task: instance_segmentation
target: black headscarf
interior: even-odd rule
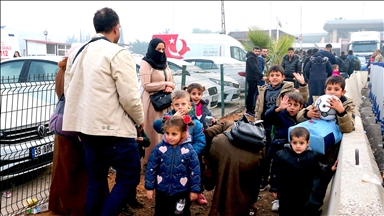
[[[161,70],[165,69],[167,64],[167,60],[166,56],[164,52],[163,53],[156,50],[156,48],[159,43],[163,43],[165,45],[164,41],[162,39],[158,38],[153,38],[150,42],[148,46],[148,49],[146,55],[143,59],[144,60],[150,64],[154,69]]]

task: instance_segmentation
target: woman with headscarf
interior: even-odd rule
[[[55,134],[54,143],[52,174],[49,201],[49,211],[53,212],[53,214],[77,216],[81,216],[86,215],[85,209],[86,193],[88,182],[88,176],[85,167],[85,153],[80,141],[76,138],[69,138]],[[68,51],[66,56],[58,64],[59,69],[56,75],[55,82],[55,89],[58,100],[64,91],[64,76],[69,53],[70,53],[77,47],[73,47]]]
[[[165,54],[165,44],[163,40],[159,38],[153,38],[148,45],[148,49],[146,55],[142,60],[140,66],[140,74],[141,84],[143,88],[142,98],[141,96],[144,110],[144,130],[147,134],[151,142],[150,146],[145,149],[145,155],[142,162],[145,168],[150,154],[152,150],[161,140],[161,135],[156,132],[153,127],[153,122],[157,119],[162,118],[164,114],[170,111],[170,107],[161,111],[156,111],[153,106],[150,100],[150,95],[157,92],[161,91],[168,92],[172,92],[175,88],[173,77],[167,63],[167,58]]]

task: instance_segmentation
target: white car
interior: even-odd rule
[[[186,65],[187,76],[194,76],[201,79],[208,79],[215,83],[219,85],[221,84],[220,80],[221,80],[220,74],[201,69],[201,68],[189,63],[182,60],[172,59],[166,59],[168,60],[168,64],[171,69],[175,71],[182,71],[182,65]],[[233,100],[237,100],[241,98],[240,97],[241,90],[240,90],[238,82],[230,77],[226,76],[224,76],[224,102],[229,102]],[[221,87],[219,87],[218,90],[219,95],[221,95]],[[219,96],[219,104],[221,101],[221,96]]]
[[[1,116],[0,135],[1,145],[0,149],[1,153],[0,181],[2,181],[46,166],[52,163],[54,134],[48,128],[49,119],[55,108],[57,102],[57,98],[55,90],[55,77],[58,70],[58,62],[63,58],[59,56],[41,56],[39,57],[24,57],[8,59],[1,62]]]
[[[191,57],[183,59],[183,60],[199,67],[205,70],[214,72],[220,74],[220,65],[223,64],[224,70],[224,75],[228,76],[232,78],[238,82],[240,87],[241,91],[245,91],[245,78],[246,77],[239,75],[245,72],[246,64],[244,61],[239,61],[232,58],[224,57],[217,57],[204,56],[200,57]]]
[[[220,87],[219,85],[207,79],[196,78],[196,77],[191,76],[187,76],[186,78],[185,85],[187,85],[191,83],[199,83],[205,87],[206,89],[204,93],[203,94],[203,98],[201,98],[205,100],[207,99],[209,100],[209,104],[208,108],[211,109],[215,108],[217,106],[219,98],[218,90]],[[176,87],[177,90],[181,89],[182,79],[182,75],[181,71],[179,72],[173,71],[171,68],[171,70],[174,80]],[[142,60],[143,56],[139,54],[133,54],[134,59],[136,64],[136,70],[137,74],[140,84],[141,84],[139,72],[141,60]]]

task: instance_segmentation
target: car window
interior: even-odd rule
[[[245,61],[246,59],[246,52],[242,49],[239,47],[231,46],[230,49],[231,53],[231,57],[240,61]]]
[[[1,64],[1,83],[16,83],[20,80],[19,79],[25,60],[19,60],[21,61],[16,61],[6,62]]]
[[[57,63],[45,61],[31,61],[30,67],[29,67],[27,75],[27,82],[40,81],[50,81],[55,80],[55,76],[59,68],[57,64]]]
[[[195,61],[195,65],[203,69],[217,69],[217,68],[213,61],[197,61],[199,60]]]
[[[170,62],[168,62],[168,65],[170,69],[174,71],[181,70],[182,68],[175,64]]]

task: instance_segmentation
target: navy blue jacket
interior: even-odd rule
[[[147,164],[145,179],[145,190],[155,190],[161,191],[171,196],[183,192],[188,191],[198,193],[201,191],[200,185],[201,183],[199,159],[191,144],[191,139],[188,134],[188,138],[176,146],[172,146],[164,140],[157,145],[152,151]]]
[[[338,63],[336,59],[335,54],[334,56],[331,52],[324,50],[322,51],[320,51],[314,54],[313,56],[315,57],[321,55],[327,57],[328,57],[329,60],[332,65],[335,64],[337,64]]]
[[[189,129],[189,133],[191,137],[192,141],[192,145],[195,150],[195,151],[200,157],[202,154],[202,152],[206,144],[206,142],[205,135],[203,130],[203,126],[197,118],[196,116],[192,115],[191,116],[192,120],[194,121],[194,125],[188,127]],[[160,119],[155,120],[153,124],[154,129],[157,133],[162,134],[164,133],[162,126],[163,126],[162,118],[158,118]],[[169,113],[163,114],[165,115],[163,116],[168,115],[172,116],[175,112],[175,110],[171,110]]]
[[[285,109],[280,112],[276,112],[275,109],[279,107],[275,106],[274,106],[272,107],[266,111],[264,119],[265,122],[269,122],[273,123],[274,127],[274,139],[283,139],[287,141],[288,141],[288,131],[289,127],[296,125],[298,123],[296,119],[296,115],[294,116],[290,116],[289,112]]]

